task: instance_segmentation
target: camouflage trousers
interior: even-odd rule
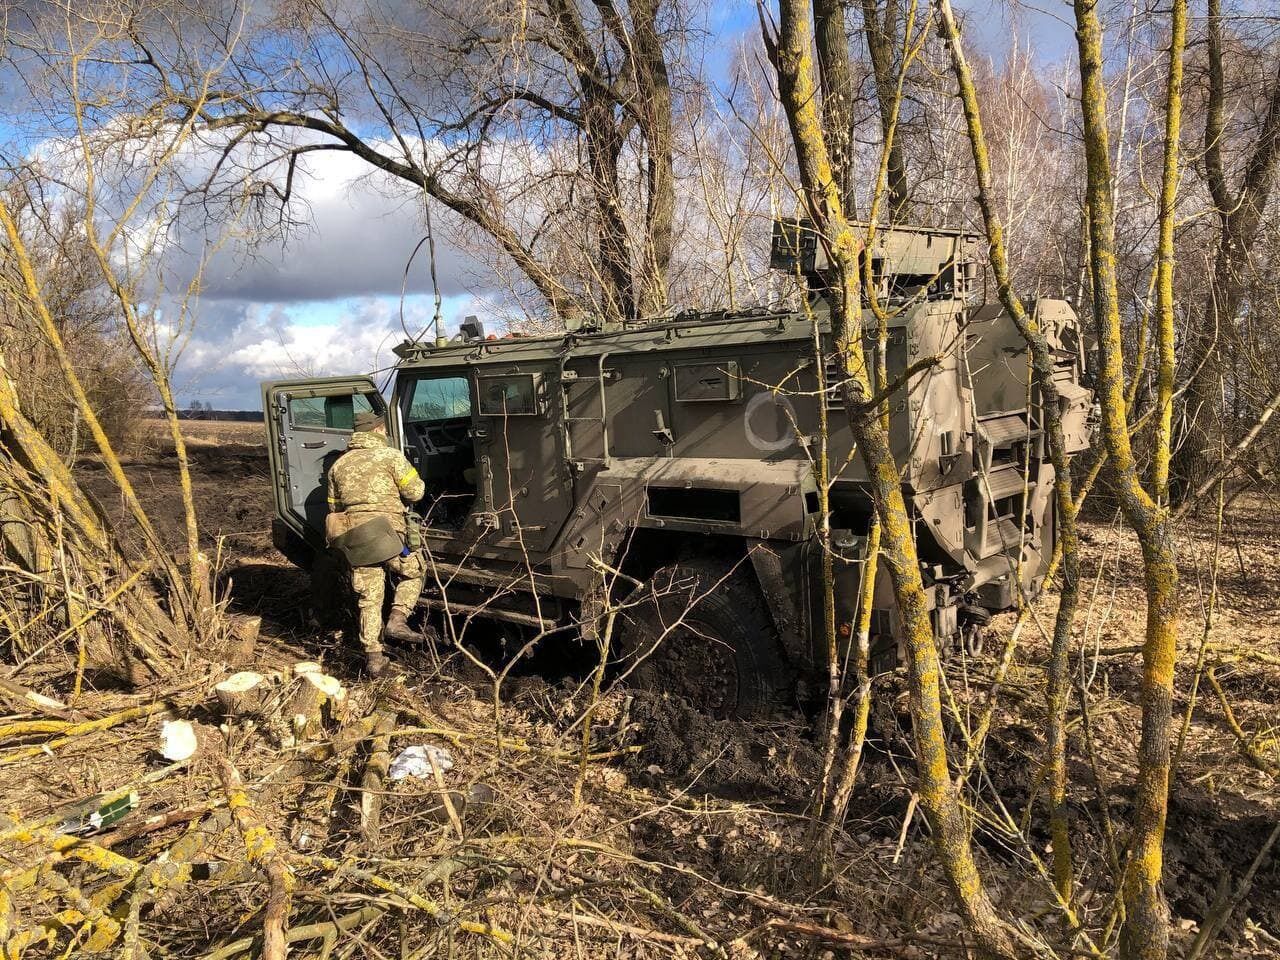
[[[413,611],[423,588],[426,566],[422,553],[414,551],[408,556],[397,556],[377,566],[357,567],[352,570],[353,589],[356,594],[359,616],[359,637],[361,645],[366,653],[380,652],[382,648],[380,640],[383,626],[382,611],[386,581],[389,574],[394,583],[392,609],[408,615]]]

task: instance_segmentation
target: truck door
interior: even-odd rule
[[[399,370],[393,393],[405,454],[424,481],[426,492],[418,509],[433,535],[452,537],[462,533],[475,513],[489,511],[490,485],[482,470],[483,463],[476,453],[476,428],[470,371],[465,368],[456,369]]]
[[[523,546],[532,552],[549,551],[568,516],[571,505],[571,488],[562,446],[560,426],[562,411],[557,395],[557,368],[549,364],[525,364],[477,370],[476,379],[479,472],[491,495],[491,507],[498,525],[493,542],[498,545]]]
[[[342,377],[338,378],[266,382],[262,385],[264,413],[268,434],[268,454],[272,474],[276,518],[319,550],[325,546],[324,525],[328,511],[326,474],[331,464],[346,450],[356,414],[371,411],[386,414],[386,406],[373,380],[368,377]]]

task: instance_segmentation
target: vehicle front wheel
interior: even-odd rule
[[[773,624],[750,569],[714,561],[692,561],[661,568],[627,597],[615,623],[615,664],[622,682],[643,689],[669,692],[718,717],[751,717],[763,715],[789,702],[794,694],[794,676],[786,661]]]

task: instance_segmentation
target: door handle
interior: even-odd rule
[[[310,450],[322,448],[327,445],[327,441],[321,440],[316,441],[302,443],[302,448]]]

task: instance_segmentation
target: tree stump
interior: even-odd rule
[[[216,604],[214,594],[212,564],[209,557],[204,552],[198,552],[194,558],[194,565],[191,571],[192,589],[196,623],[203,629],[213,624],[216,610]]]
[[[228,665],[242,667],[248,666],[253,662],[262,622],[262,618],[258,616],[236,616],[232,618],[224,651],[224,660]]]
[[[306,670],[300,673],[295,669],[295,677],[284,714],[292,731],[295,742],[317,739],[322,733],[327,722],[340,722],[345,713],[346,693],[339,679],[315,670]]]
[[[242,718],[255,719],[262,719],[267,702],[271,695],[271,685],[263,674],[251,671],[244,671],[233,675],[215,685],[214,692],[224,717],[231,722]]]

